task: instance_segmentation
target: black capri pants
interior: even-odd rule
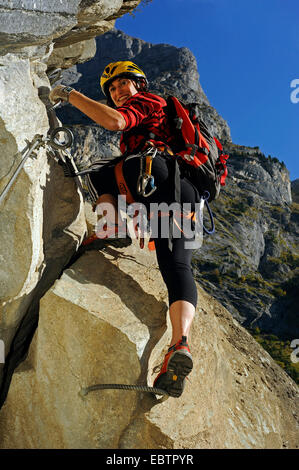
[[[172,249],[169,248],[168,239],[161,236],[161,231],[159,226],[158,236],[155,240],[156,255],[159,268],[164,281],[168,289],[169,305],[178,300],[184,300],[190,302],[195,308],[197,304],[197,291],[191,267],[192,249],[186,247],[186,241],[190,241],[190,238],[187,239],[183,232],[180,238],[173,238]],[[157,190],[150,197],[144,197],[137,194],[137,181],[140,170],[140,162],[139,158],[133,158],[125,161],[123,165],[123,173],[127,184],[135,201],[143,203],[149,213],[151,203],[160,203],[164,202],[169,205],[174,202],[174,177],[173,173],[174,165],[170,157],[157,154],[152,163],[152,173]],[[97,197],[103,194],[112,194],[116,199],[119,193],[114,174],[114,166],[107,166],[94,173],[90,173],[89,177],[92,184],[97,193]],[[184,177],[180,179],[181,185],[181,203],[187,202],[191,204],[191,210],[194,210],[195,203],[197,199],[196,191],[192,184]]]

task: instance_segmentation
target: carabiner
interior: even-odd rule
[[[61,150],[66,149],[72,146],[74,140],[74,136],[72,132],[69,128],[62,126],[54,129],[51,133],[49,139],[49,145],[55,148],[56,149]],[[64,133],[65,139],[64,143],[59,141],[57,137],[57,136],[60,132]]]
[[[137,183],[137,193],[144,197],[149,197],[157,189],[154,183],[154,178],[151,173],[152,165],[152,161],[155,157],[157,153],[157,148],[151,146],[141,153],[140,158],[140,172]],[[151,189],[146,193],[146,187],[150,185]],[[145,172],[144,169],[144,159],[145,161]]]
[[[145,197],[149,197],[157,189],[155,185],[154,184],[154,177],[151,175],[149,175],[144,174],[139,176],[137,183],[137,193],[142,196]],[[152,187],[150,191],[146,193],[146,188],[148,184]]]

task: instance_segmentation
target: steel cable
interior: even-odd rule
[[[115,384],[96,384],[86,388],[82,388],[80,392],[79,391],[80,396],[85,396],[90,392],[98,390],[109,389],[116,389],[133,391],[146,392],[150,392],[159,395],[165,395],[169,396],[167,392],[164,390],[153,387],[151,387],[143,385],[137,385]]]

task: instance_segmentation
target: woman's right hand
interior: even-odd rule
[[[49,98],[50,100],[53,104],[58,102],[59,101],[64,101],[68,102],[71,88],[64,85],[58,85],[53,89],[52,89],[49,95]]]

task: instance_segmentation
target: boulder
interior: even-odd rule
[[[194,367],[180,399],[169,397],[165,400],[150,393],[124,390],[96,390],[84,395],[85,388],[98,383],[145,384],[152,385],[154,377],[153,368],[161,362],[169,344],[170,332],[167,311],[167,294],[153,254],[139,249],[136,241],[126,248],[117,248],[108,245],[100,251],[89,251],[68,268],[41,300],[39,325],[30,348],[28,357],[15,372],[7,399],[0,413],[0,448],[55,449],[261,449],[297,448],[298,444],[298,431],[296,427],[296,414],[298,410],[298,387],[273,360],[218,302],[198,287],[199,301],[190,336],[190,344],[194,360]]]

